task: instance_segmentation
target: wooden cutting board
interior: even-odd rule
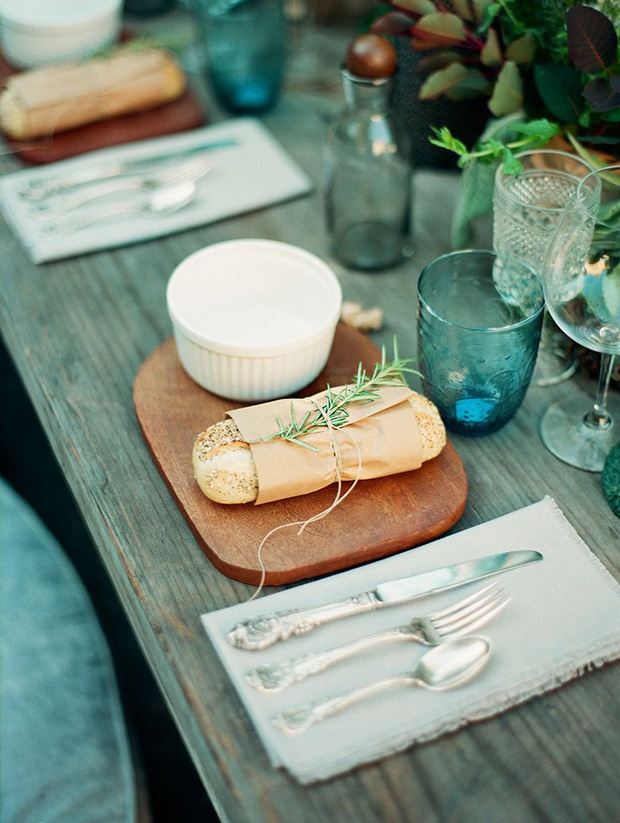
[[[189,378],[178,361],[174,340],[170,338],[150,355],[137,374],[134,385],[134,405],[141,430],[157,466],[202,549],[214,565],[227,576],[250,584],[259,584],[261,572],[257,554],[260,541],[276,525],[303,520],[327,508],[334,501],[335,485],[308,495],[267,504],[223,505],[208,500],[193,479],[191,452],[197,433],[225,417],[225,412],[240,404],[212,395]],[[377,559],[436,538],[457,522],[466,506],[467,482],[462,462],[449,442],[441,454],[415,471],[360,482],[349,497],[324,519],[308,526],[300,536],[294,527],[281,530],[270,537],[263,549],[267,585],[279,585],[319,575]],[[316,381],[298,394],[307,395],[351,380],[360,359],[369,370],[381,356],[376,346],[361,333],[339,324],[328,364]]]
[[[4,143],[27,164],[40,165],[58,161],[89,152],[108,147],[195,129],[207,123],[205,111],[195,92],[189,87],[178,99],[153,109],[122,115],[35,140],[16,140],[3,133]],[[20,72],[0,54],[0,85],[3,86],[9,76]],[[130,39],[130,35],[125,33],[122,40]]]

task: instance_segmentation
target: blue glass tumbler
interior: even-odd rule
[[[228,111],[237,114],[259,114],[273,107],[277,101],[282,83],[286,64],[288,31],[283,8],[283,0],[196,0],[195,7],[203,33],[207,62],[207,70],[212,89],[220,105]]]
[[[513,417],[521,404],[531,379],[540,337],[544,303],[541,279],[530,265],[519,259],[484,250],[467,250],[447,254],[433,261],[422,271],[418,283],[418,357],[426,394],[437,406],[447,428],[456,433],[473,436],[489,434],[501,428]]]

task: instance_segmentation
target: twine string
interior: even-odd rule
[[[263,548],[270,537],[275,533],[283,529],[296,526],[300,527],[297,532],[298,536],[302,535],[307,526],[320,520],[329,515],[339,504],[343,502],[353,490],[360,479],[362,464],[362,458],[360,446],[350,433],[343,429],[336,429],[326,413],[313,398],[310,399],[324,420],[329,434],[331,450],[334,455],[337,489],[333,502],[324,510],[304,520],[285,523],[272,528],[262,539],[258,547],[257,558],[261,574],[260,582],[256,590],[246,602],[250,602],[258,597],[264,586],[266,575],[266,569],[263,559]],[[342,484],[343,466],[341,449],[336,439],[336,433],[344,435],[355,447],[357,455],[357,466],[355,478],[347,491],[342,494]]]

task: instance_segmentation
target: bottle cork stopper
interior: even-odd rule
[[[352,41],[347,51],[345,62],[346,68],[351,74],[361,77],[374,79],[386,77],[393,75],[396,69],[397,61],[396,52],[394,46],[382,36],[375,34],[365,34],[357,37]]]

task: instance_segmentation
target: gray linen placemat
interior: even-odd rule
[[[146,140],[93,152],[71,159],[9,174],[0,179],[0,207],[5,218],[35,263],[65,258],[97,250],[123,246],[207,224],[235,215],[282,202],[309,192],[313,188],[310,179],[261,122],[254,118],[244,117],[171,136]],[[216,163],[215,168],[198,184],[195,199],[179,211],[155,218],[134,214],[128,214],[65,234],[49,234],[47,223],[35,219],[31,204],[19,195],[19,190],[30,182],[68,176],[86,169],[101,170],[117,162],[148,159],[225,140],[235,141],[235,145],[209,151],[207,156]],[[149,196],[147,192],[127,191],[101,198],[62,218],[62,223],[98,215],[109,206],[140,205]],[[58,196],[49,204],[61,208],[62,196]]]
[[[274,766],[286,768],[301,784],[318,781],[497,714],[555,688],[593,668],[620,657],[620,586],[582,541],[551,497],[489,522],[377,562],[203,616],[202,621],[249,714]],[[494,646],[491,661],[478,679],[455,691],[435,693],[407,686],[382,692],[294,736],[275,727],[270,720],[277,712],[338,693],[413,668],[425,649],[417,644],[398,642],[379,646],[276,694],[259,693],[244,681],[244,674],[257,665],[332,647],[379,630],[406,623],[412,617],[442,609],[484,585],[479,582],[329,624],[301,637],[293,638],[262,651],[235,650],[227,641],[227,633],[237,622],[251,615],[328,603],[373,588],[378,583],[486,555],[517,549],[541,550],[545,560],[493,578],[514,599],[506,609],[482,630]]]

